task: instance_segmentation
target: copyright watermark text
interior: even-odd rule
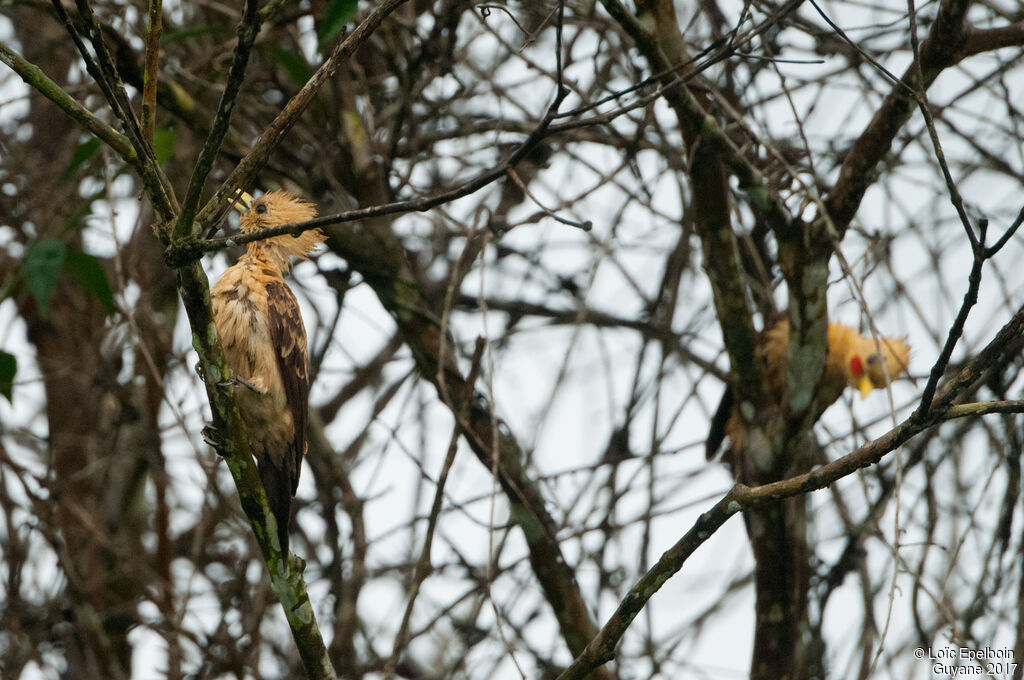
[[[1018,665],[1014,658],[1013,650],[1009,648],[985,646],[981,648],[957,647],[945,646],[947,647],[919,647],[914,649],[914,658],[920,660],[926,660],[930,663],[932,678],[990,677],[1011,678]]]

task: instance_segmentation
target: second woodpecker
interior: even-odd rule
[[[211,290],[215,323],[221,338],[226,359],[236,378],[236,393],[250,442],[276,523],[282,554],[288,553],[288,531],[291,501],[296,493],[302,459],[305,452],[308,415],[309,372],[306,334],[297,300],[282,276],[290,270],[292,258],[304,258],[326,238],[320,230],[310,230],[296,236],[284,235],[249,243],[245,254],[225,272]],[[315,206],[284,191],[274,191],[257,198],[241,219],[241,232],[247,233],[270,227],[310,220],[318,214]]]
[[[837,400],[847,386],[855,387],[864,398],[873,390],[884,387],[907,370],[910,356],[910,348],[904,339],[893,337],[872,338],[863,336],[850,327],[838,322],[830,322],[828,326],[826,363],[815,394],[815,399],[821,412]],[[772,398],[778,402],[784,400],[789,348],[790,322],[782,317],[762,333],[756,355]],[[734,394],[731,386],[727,386],[717,410],[712,419],[710,432],[705,445],[707,460],[714,459],[727,435],[734,450],[742,450],[746,435],[744,422],[734,404]]]

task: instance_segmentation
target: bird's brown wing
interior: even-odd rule
[[[267,285],[268,311],[270,335],[288,406],[292,415],[294,427],[293,447],[283,462],[285,475],[291,483],[291,495],[296,493],[302,457],[305,451],[308,416],[308,401],[309,385],[307,343],[305,330],[297,300],[283,281],[275,281]]]

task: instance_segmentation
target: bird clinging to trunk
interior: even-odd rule
[[[221,338],[227,362],[235,376],[237,398],[250,442],[277,526],[282,554],[288,553],[288,530],[291,500],[296,493],[302,458],[305,452],[308,415],[309,372],[306,334],[297,300],[283,279],[294,257],[303,259],[326,238],[320,230],[310,230],[296,236],[284,235],[249,243],[245,254],[225,272],[211,290],[215,323]],[[284,191],[274,191],[257,198],[241,219],[241,231],[247,233],[270,227],[309,220],[317,214],[315,206]]]
[[[847,386],[856,387],[864,398],[874,389],[883,387],[906,371],[908,367],[910,348],[902,338],[882,337],[877,345],[873,337],[864,337],[848,326],[837,322],[829,322],[828,327],[826,364],[817,388],[816,397],[819,413],[836,401]],[[782,319],[763,332],[757,352],[757,360],[762,363],[763,374],[772,396],[779,400],[783,399],[787,368],[790,325],[788,319]],[[743,421],[734,408],[732,387],[727,387],[717,410],[713,417],[706,445],[706,456],[710,460],[716,455],[725,437],[729,436],[733,450],[743,449],[745,431]]]

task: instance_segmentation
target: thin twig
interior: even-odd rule
[[[921,46],[920,66],[911,64],[890,91],[845,157],[836,182],[828,194],[826,204],[840,236],[845,232],[857,211],[868,187],[878,175],[872,171],[891,148],[895,137],[912,115],[913,107],[919,100],[910,84],[915,81],[922,91],[929,87],[943,70],[954,64],[961,56],[956,48],[963,40],[963,21],[968,3],[957,0],[946,0],[941,5],[928,37]],[[832,25],[842,39],[857,49],[856,45],[822,13],[823,18]],[[879,70],[891,79],[893,75],[877,64]]]
[[[143,92],[141,113],[142,121],[142,132],[144,140],[152,145],[154,139],[160,41],[162,30],[162,0],[150,0],[148,7],[148,18],[146,38],[146,48],[143,81]]]
[[[514,183],[523,191],[525,195],[539,207],[545,215],[565,225],[575,227],[584,231],[591,231],[593,227],[593,223],[589,220],[579,221],[559,216],[555,211],[543,205],[532,193],[527,186],[513,169],[510,168],[507,173]]]
[[[345,40],[339,43],[331,55],[288,103],[271,124],[265,129],[252,149],[239,163],[231,174],[198,214],[193,233],[210,235],[228,209],[227,200],[239,190],[245,188],[266,163],[271,153],[279,144],[322,86],[335,72],[342,62],[353,54],[373,33],[384,19],[407,0],[383,0],[349,35]]]
[[[614,657],[615,648],[632,621],[658,589],[681,568],[687,559],[734,514],[770,501],[792,497],[828,487],[840,479],[878,462],[889,453],[937,423],[951,419],[991,413],[1024,412],[1024,400],[953,405],[953,401],[970,385],[975,383],[985,370],[1019,351],[1019,340],[1024,331],[1024,306],[1021,306],[984,349],[962,368],[956,379],[945,385],[932,410],[923,419],[912,415],[884,435],[859,447],[850,453],[811,471],[782,480],[753,487],[737,484],[707,512],[701,515],[691,527],[630,590],[597,635],[558,680],[579,680]]]
[[[93,58],[83,41],[77,25],[71,18],[61,0],[54,0],[52,4],[58,17],[64,25],[81,56],[89,73],[93,77],[115,115],[121,123],[128,141],[134,149],[135,161],[134,166],[143,180],[143,185],[156,213],[165,221],[170,220],[177,209],[176,200],[170,182],[157,163],[151,145],[143,139],[140,127],[115,64],[102,38],[102,31],[86,0],[76,0],[80,19],[88,35],[97,59]]]
[[[984,254],[984,238],[987,225],[987,220],[982,219],[979,223],[981,238],[978,246],[975,250],[971,270],[968,277],[968,288],[964,295],[958,314],[950,328],[942,350],[930,372],[929,379],[922,393],[918,408],[915,414],[919,417],[925,417],[932,406],[932,401],[939,381],[944,374],[954,349],[963,332],[969,312],[978,301],[978,292],[980,287],[982,270],[986,258]]]
[[[144,155],[140,148],[142,140],[140,127],[117,75],[117,71],[102,39],[102,32],[88,4],[82,0],[76,0],[79,18],[83,23],[96,57],[87,48],[77,25],[72,20],[61,0],[52,0],[52,4],[57,15],[64,25],[84,62],[87,71],[97,84],[115,115],[122,124],[128,137],[132,142],[140,156]],[[119,84],[123,91],[117,92]]]
[[[901,79],[886,68],[846,34],[828,15],[817,3],[815,0],[808,0],[809,2],[819,15],[839,37],[877,70],[887,78],[895,85],[902,87],[907,90],[908,94],[915,95],[914,90],[910,87]]]
[[[152,145],[145,140],[139,121],[132,107],[116,64],[107,47],[102,35],[102,30],[87,0],[75,0],[79,18],[86,31],[96,57],[94,63],[79,36],[77,28],[65,11],[61,0],[54,0],[53,4],[75,42],[92,75],[103,92],[108,103],[121,123],[140,160],[139,170],[146,191],[154,208],[163,220],[168,220],[177,210],[176,199],[169,180],[157,163]]]
[[[979,242],[966,211],[962,198],[953,180],[942,148],[928,101],[919,42],[917,31],[916,12],[912,0],[908,0],[908,14],[910,29],[910,36],[916,71],[916,82],[912,85],[911,90],[922,114],[933,146],[934,154],[942,172],[949,195],[972,247],[972,252],[978,252]]]
[[[140,161],[134,147],[126,136],[120,133],[83,106],[50,78],[38,67],[17,54],[0,40],[0,61],[10,67],[22,80],[56,105],[79,125],[93,134],[115,151],[125,161],[137,169],[140,165]]]
[[[530,32],[523,27],[509,8],[504,5],[491,3],[483,3],[476,6],[476,9],[480,10],[481,17],[485,19],[489,17],[491,10],[498,10],[504,12],[509,18],[524,35],[529,36]]]
[[[242,12],[242,18],[237,31],[237,42],[225,85],[213,123],[202,150],[194,166],[187,191],[183,200],[180,214],[174,228],[174,236],[178,239],[197,233],[193,220],[203,188],[229,128],[230,120],[242,82],[252,47],[260,29],[260,18],[257,0],[245,0]]]
[[[544,138],[548,127],[557,113],[558,107],[567,95],[569,90],[562,89],[556,96],[543,119],[531,133],[503,162],[450,190],[431,196],[357,209],[320,217],[304,222],[263,229],[244,234],[176,243],[168,248],[165,259],[172,266],[181,267],[197,260],[205,253],[286,234],[295,235],[316,228],[392,214],[411,212],[422,212],[471,194],[502,177],[524,157]]]
[[[446,481],[457,451],[457,446],[462,430],[457,422],[453,429],[445,459],[437,482],[422,548],[414,572],[407,603],[399,629],[395,637],[391,655],[388,659],[382,672],[386,680],[391,680],[400,655],[405,645],[412,613],[422,584],[432,571],[430,555],[435,530],[442,506]],[[483,337],[478,337],[476,343],[467,385],[472,389],[478,378],[481,367],[484,346]]]
[[[1024,207],[1022,207],[1014,221],[997,241],[992,246],[985,249],[985,254],[986,258],[994,257],[1009,241],[1017,231],[1024,221]]]

